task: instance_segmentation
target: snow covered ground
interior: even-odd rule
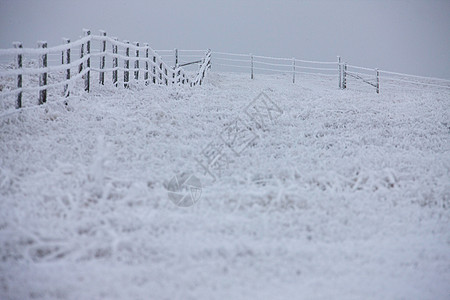
[[[436,90],[383,92],[379,95],[365,87],[337,90],[337,80],[299,77],[293,86],[289,76],[259,75],[252,81],[248,75],[210,73],[205,85],[196,88],[151,86],[127,90],[96,86],[91,93],[70,98],[67,106],[61,101],[12,113],[2,113],[0,124],[0,299],[450,299],[450,92]],[[243,108],[263,90],[285,113],[264,130],[257,129],[259,138],[231,162],[215,182],[204,174],[194,158],[237,117],[244,117]],[[203,186],[201,197],[195,206],[180,209],[171,202],[165,187],[173,176],[186,171],[195,172]]]

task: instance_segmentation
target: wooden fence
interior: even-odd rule
[[[15,107],[20,109],[23,105],[23,94],[28,93],[31,98],[34,93],[38,98],[37,104],[44,104],[47,100],[49,90],[56,90],[56,94],[68,97],[80,81],[83,81],[83,90],[89,92],[91,88],[91,81],[95,80],[91,72],[95,72],[98,76],[98,84],[103,85],[108,81],[115,86],[123,85],[126,89],[133,84],[140,84],[185,85],[192,86],[201,85],[211,65],[211,50],[203,51],[204,55],[198,62],[199,70],[190,74],[177,64],[169,66],[156,51],[150,48],[148,44],[132,43],[126,40],[121,42],[116,38],[107,36],[105,31],[100,31],[100,35],[92,35],[90,30],[84,29],[82,37],[73,42],[68,39],[64,39],[64,45],[48,48],[46,42],[38,42],[38,48],[24,48],[21,42],[13,42],[14,48],[10,49],[0,49],[0,57],[8,57],[15,63],[0,70],[0,99],[7,97],[15,97]],[[23,64],[28,58],[27,65]],[[28,82],[24,81],[27,76]]]

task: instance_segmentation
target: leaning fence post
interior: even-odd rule
[[[337,56],[338,60],[338,75],[339,81],[338,86],[339,84],[339,89],[342,89],[342,72],[341,57],[339,56]]]
[[[145,68],[144,79],[145,85],[148,85],[149,83],[148,78],[149,80],[149,71],[148,73],[149,67],[149,45],[148,43],[144,43],[145,51]]]
[[[39,86],[41,87],[45,87],[47,84],[47,72],[45,71],[39,74]],[[45,51],[39,58],[39,68],[47,68],[47,54]],[[47,96],[47,90],[44,88],[45,89],[40,89],[39,98],[39,104],[42,104],[46,102]],[[38,42],[38,47],[43,49],[47,48],[47,42],[43,41],[39,41],[41,42]]]
[[[64,55],[65,57],[65,62],[68,66],[66,70],[66,80],[69,81],[71,76],[70,63],[71,59],[70,54],[71,51],[69,46],[64,52],[63,50],[63,65],[64,63]],[[70,93],[68,83],[64,85],[64,92],[63,92],[66,97],[68,97]],[[70,39],[64,38],[63,39],[66,44],[70,44]]]
[[[18,91],[16,104],[16,108],[21,108],[22,106],[22,73],[17,74],[17,87]],[[22,69],[22,51],[20,49],[16,56],[16,68],[20,70]],[[21,42],[13,42],[13,44],[14,48],[21,49],[22,49],[23,46]]]
[[[211,69],[211,59],[212,53],[211,49],[208,49],[207,54],[208,52],[209,58],[208,65],[208,69]]]
[[[375,69],[376,73],[376,91],[378,95],[380,91],[379,78],[379,69],[377,69],[379,68]]]
[[[347,81],[346,79],[347,75],[347,63],[344,63],[343,74],[342,88],[345,89],[346,89],[347,85],[346,87]]]
[[[296,73],[295,58],[292,58],[293,75],[293,82],[295,85],[295,73],[296,75],[295,71]]]
[[[105,68],[106,57],[105,52],[106,54],[106,31],[102,30],[98,30],[100,31],[100,34],[103,38],[102,43],[102,47],[101,52],[102,50],[103,54],[100,59],[100,70],[102,70]],[[105,85],[104,84],[105,73],[102,71],[99,74],[99,82],[101,85]]]
[[[130,62],[128,58],[124,60],[124,69],[125,67],[124,74],[124,87],[127,88],[129,87],[129,72],[128,70],[130,66],[129,67],[129,62]],[[129,57],[130,48],[127,45],[126,50],[126,56]],[[124,43],[128,44],[131,43],[127,40],[124,40]]]
[[[254,69],[253,59],[253,55],[251,54],[250,53],[251,63],[251,79],[254,79],[254,73],[253,69]]]
[[[85,91],[89,92],[90,90],[90,39],[88,39],[88,40],[86,43],[86,56],[87,54],[86,67],[87,71],[85,77]],[[87,29],[83,29],[85,36],[90,36],[91,32],[91,31]]]
[[[112,65],[113,69],[112,76],[113,85],[117,87],[118,83],[118,47],[116,43],[112,44],[113,60]],[[112,39],[116,42],[119,40],[117,39],[119,38],[115,37]]]
[[[135,56],[136,58],[134,64],[134,69],[135,69],[134,73],[134,77],[137,82],[139,79],[139,49],[137,48],[135,52]],[[135,42],[135,46],[138,47],[140,46],[139,42]]]

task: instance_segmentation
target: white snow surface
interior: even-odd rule
[[[298,76],[296,84],[291,84],[289,76],[258,75],[253,81],[246,74],[210,73],[205,84],[198,87],[135,86],[130,89],[94,86],[92,93],[70,97],[66,106],[61,100],[0,116],[0,299],[450,299],[450,92],[436,90],[383,92],[378,96],[373,89],[339,90],[335,81]],[[243,116],[243,108],[263,90],[285,113],[259,134],[259,139],[233,160],[215,183],[204,175],[194,159],[207,144],[215,139],[234,118]],[[194,171],[203,183],[202,196],[195,206],[180,209],[170,201],[165,186],[172,177],[184,171]]]

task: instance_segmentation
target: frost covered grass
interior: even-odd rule
[[[294,86],[286,76],[259,75],[252,81],[245,75],[210,73],[206,85],[197,88],[149,86],[127,90],[96,86],[91,94],[82,94],[69,98],[68,105],[61,101],[2,115],[0,121],[0,299],[372,299],[446,299],[450,293],[450,93],[436,90],[390,92],[377,95],[372,89],[338,90],[334,81],[300,77]],[[231,163],[215,183],[203,175],[193,158],[228,125],[262,90],[285,112],[276,122],[260,133],[260,138]],[[195,171],[204,185],[200,201],[194,207],[180,208],[169,201],[165,185],[172,176],[183,171]]]

